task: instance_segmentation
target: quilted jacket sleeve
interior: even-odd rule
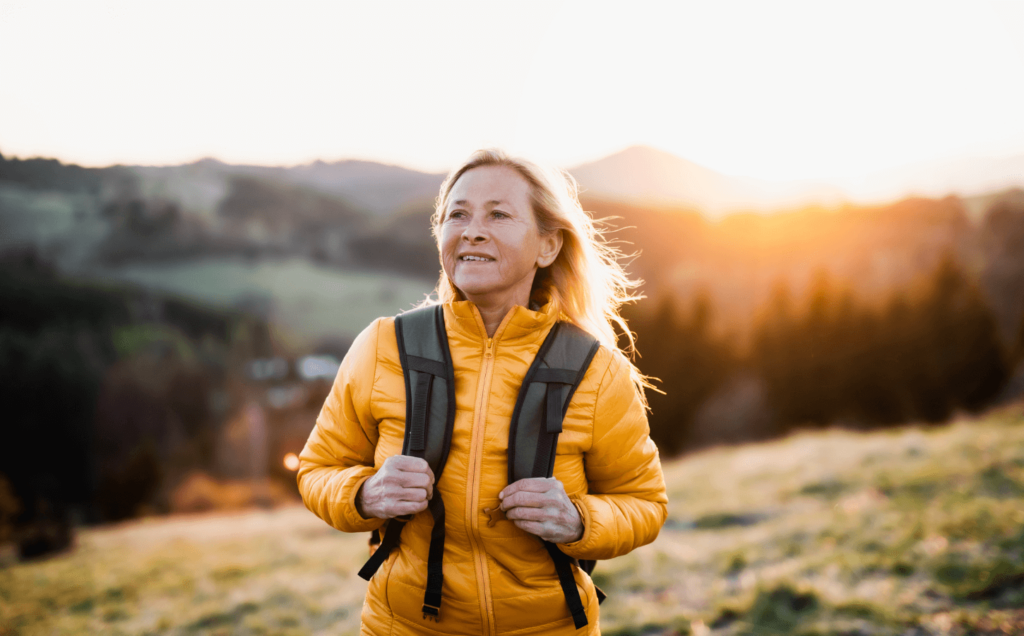
[[[355,496],[364,481],[375,474],[374,453],[378,438],[378,422],[371,414],[371,396],[376,369],[378,335],[382,319],[377,319],[358,336],[343,360],[333,386],[301,454],[297,480],[300,493],[307,508],[330,525],[344,532],[370,531],[382,526],[384,519],[364,519],[355,508]]]
[[[589,493],[572,499],[583,517],[584,533],[579,541],[558,546],[569,556],[585,559],[608,559],[625,554],[655,539],[667,516],[667,496],[657,447],[650,438],[645,410],[636,395],[630,378],[628,363],[621,354],[614,352],[600,385],[596,402],[592,445],[584,457]]]

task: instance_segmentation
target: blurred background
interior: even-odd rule
[[[0,554],[0,633],[355,633],[365,584],[353,574],[366,554],[365,539],[335,532],[302,508],[294,481],[298,457],[350,342],[374,318],[408,309],[431,292],[440,266],[427,222],[444,173],[476,148],[493,146],[568,170],[580,183],[582,201],[625,254],[646,298],[626,309],[645,373],[659,378],[649,421],[669,479],[671,517],[656,544],[598,567],[595,577],[610,594],[601,625],[610,634],[1024,634],[1024,4],[1017,2],[689,2],[669,4],[400,2],[260,4],[0,1]]]

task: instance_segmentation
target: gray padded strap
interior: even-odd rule
[[[439,620],[442,602],[443,574],[443,558],[445,538],[445,510],[443,500],[437,487],[448,456],[455,413],[454,374],[444,322],[443,306],[437,305],[411,311],[396,317],[395,325],[406,388],[406,425],[402,453],[424,458],[428,462],[435,477],[434,497],[430,500],[429,507],[433,518],[427,568],[427,582],[424,594],[423,619]]]
[[[396,336],[399,340],[399,351],[406,382],[406,428],[402,454],[424,457],[438,480],[442,474],[447,457],[451,433],[450,422],[454,422],[454,374],[450,360],[442,306],[437,305],[413,310],[396,317]]]
[[[524,478],[552,476],[558,434],[561,430],[562,419],[575,392],[600,345],[596,338],[572,324],[559,322],[552,329],[543,343],[524,379],[511,420],[508,455],[509,484]]]

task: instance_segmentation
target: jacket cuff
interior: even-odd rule
[[[563,544],[558,544],[558,547],[569,556],[575,556],[572,552],[586,545],[590,539],[592,525],[590,511],[585,501],[584,496],[576,495],[570,495],[570,500],[576,508],[580,515],[583,526],[583,532],[581,538],[574,542]]]
[[[378,518],[366,518],[361,515],[356,504],[356,498],[363,483],[377,472],[372,468],[367,466],[367,474],[350,482],[350,490],[346,492],[342,503],[345,522],[347,532],[368,532],[380,528],[386,520]]]

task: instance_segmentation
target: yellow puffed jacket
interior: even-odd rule
[[[434,492],[443,497],[446,511],[443,600],[438,623],[422,617],[432,516],[427,510],[418,514],[403,528],[398,545],[370,581],[362,613],[362,633],[385,636],[410,634],[481,635],[576,634],[551,558],[539,540],[503,518],[491,517],[484,511],[499,506],[498,494],[507,484],[507,449],[510,420],[521,381],[557,316],[549,302],[537,312],[517,305],[504,318],[492,338],[488,338],[477,307],[467,300],[445,304],[444,314],[455,375],[456,415],[447,464]],[[554,472],[581,513],[585,532],[579,541],[558,546],[571,557],[608,560],[655,540],[667,514],[667,499],[657,448],[650,438],[645,412],[634,391],[625,357],[601,346],[574,395],[558,439]],[[368,532],[382,526],[383,520],[362,518],[354,504],[360,485],[390,456],[402,453],[405,415],[405,387],[392,318],[380,318],[363,331],[353,343],[300,457],[298,484],[305,506],[333,527],[346,532]],[[589,575],[572,566],[590,624],[578,633],[599,634],[597,597]]]

